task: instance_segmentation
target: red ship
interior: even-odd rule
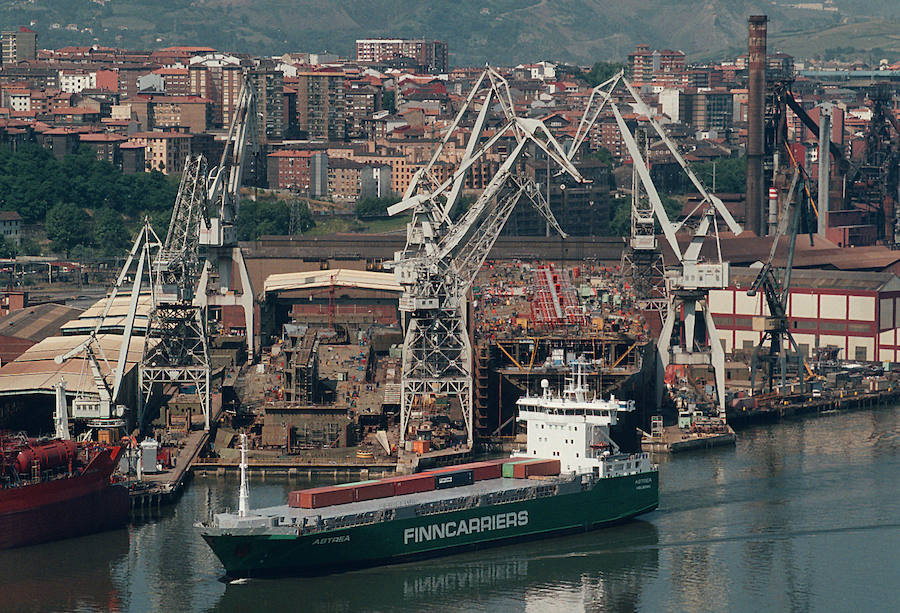
[[[111,482],[111,476],[123,451],[121,446],[78,445],[74,441],[57,439],[38,440],[0,432],[0,549],[29,545],[122,527],[127,522],[129,513],[129,497],[127,488]]]

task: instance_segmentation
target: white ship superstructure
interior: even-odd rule
[[[566,378],[566,384],[561,394],[552,394],[547,379],[541,380],[542,392],[540,396],[525,396],[516,401],[519,409],[518,421],[525,423],[527,428],[527,449],[513,456],[560,459],[560,471],[606,477],[628,475],[655,470],[647,453],[621,454],[618,446],[610,436],[610,428],[618,423],[618,414],[635,410],[634,401],[617,400],[613,395],[607,400],[594,396],[587,386],[582,363],[576,363],[572,376]]]

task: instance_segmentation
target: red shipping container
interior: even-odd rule
[[[462,470],[474,470],[479,467],[498,466],[497,475],[501,474],[503,464],[511,461],[509,457],[504,458],[500,458],[488,460],[448,466],[428,471],[427,472],[434,474],[449,472],[454,472]],[[480,480],[476,473],[475,480]],[[483,477],[486,478],[494,478],[492,477]]]
[[[509,458],[500,458],[496,459],[449,466],[433,470],[421,474],[430,474],[434,475],[449,472],[455,472],[465,470],[472,470],[474,481],[478,481],[502,477],[502,464],[509,462]]]
[[[560,460],[551,460],[539,459],[531,462],[526,462],[515,464],[513,468],[514,474],[514,478],[521,479],[527,478],[531,476],[545,476],[558,475],[560,471]]]
[[[356,501],[362,501],[394,496],[394,484],[389,482],[380,481],[376,481],[371,483],[362,484],[355,487],[356,497]]]
[[[394,495],[401,495],[425,492],[434,490],[434,475],[427,473],[413,474],[415,475],[392,477],[384,480],[392,483],[394,490]]]
[[[329,486],[327,487],[315,488],[290,492],[288,502],[289,506],[296,508],[317,508],[354,502],[355,496],[355,488]]]
[[[486,463],[484,464],[472,466],[474,481],[478,481],[492,479],[498,479],[502,477],[502,463]]]

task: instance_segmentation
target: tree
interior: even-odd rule
[[[725,158],[712,162],[694,166],[695,173],[707,189],[720,193],[742,193],[746,187],[746,158],[741,158]],[[715,165],[715,188],[713,184],[713,169]]]
[[[357,217],[361,218],[372,217],[381,217],[387,215],[387,208],[399,201],[396,197],[392,195],[387,197],[375,198],[370,197],[359,200],[356,205],[355,210]]]
[[[47,212],[45,225],[48,238],[53,242],[53,248],[68,254],[74,246],[79,244],[88,245],[92,243],[92,237],[90,231],[89,218],[83,209],[69,202],[59,202]]]
[[[598,160],[611,168],[615,165],[615,161],[612,155],[606,148],[600,147],[599,149],[589,152],[585,157],[589,159],[593,159]]]
[[[585,76],[585,80],[593,87],[597,86],[613,76],[618,72],[626,68],[625,64],[620,63],[600,61],[595,63],[590,70]]]
[[[106,255],[110,256],[119,254],[128,249],[130,242],[130,233],[125,226],[123,216],[109,208],[102,208],[95,212],[93,222],[94,236],[98,245]]]
[[[0,258],[6,259],[15,257],[17,253],[17,249],[14,244],[6,240],[5,236],[0,233]]]
[[[392,90],[382,92],[381,106],[382,110],[386,110],[393,114],[395,111],[395,92]]]
[[[254,202],[245,201],[239,210],[236,222],[236,232],[239,240],[255,240],[264,235],[288,235],[291,227],[291,211],[292,203],[287,201],[274,199],[261,199]],[[312,228],[315,224],[306,202],[293,202],[296,207],[295,232],[304,232]]]
[[[290,205],[294,207],[293,214],[295,217],[293,221],[295,234],[300,234],[309,230],[315,226],[315,222],[309,209],[307,201],[297,200]]]

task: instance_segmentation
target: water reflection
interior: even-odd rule
[[[216,609],[223,611],[241,611],[270,608],[274,610],[302,603],[305,611],[339,612],[376,608],[381,611],[417,610],[426,604],[429,610],[504,611],[525,610],[608,611],[632,611],[638,608],[642,585],[658,572],[658,532],[653,524],[641,520],[624,525],[589,533],[507,546],[429,560],[310,579],[255,580],[228,585]]]
[[[0,551],[0,611],[65,611],[82,610],[123,611],[122,593],[114,584],[113,574],[128,555],[130,545],[128,529],[124,529],[25,548]]]

